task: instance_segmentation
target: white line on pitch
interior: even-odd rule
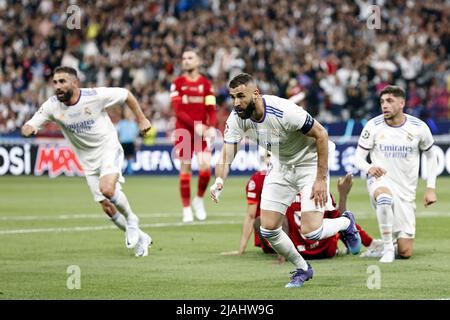
[[[94,226],[78,227],[56,228],[47,228],[27,229],[5,230],[0,230],[0,235],[20,234],[35,233],[49,233],[68,232],[72,232],[95,231],[102,230],[117,229],[117,227],[112,225],[106,226]],[[184,227],[200,225],[234,224],[241,224],[243,221],[206,221],[202,222],[195,222],[187,224],[182,222],[168,223],[141,224],[140,223],[140,228],[150,228],[173,227]]]
[[[29,216],[13,216],[15,215],[7,216],[0,216],[0,221],[18,221],[41,220],[58,220],[81,219],[105,219],[106,215],[102,214],[101,215],[101,211],[89,214],[69,214],[50,216],[31,215]],[[137,213],[138,217],[147,218],[170,217],[181,217],[181,213],[172,213],[147,213],[141,214]],[[225,212],[217,213],[210,214],[211,216],[230,217],[242,217],[245,215],[245,211],[241,214],[239,213]]]

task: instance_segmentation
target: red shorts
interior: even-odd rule
[[[179,127],[177,126],[175,133],[175,140],[174,151],[175,157],[181,160],[187,160],[185,161],[191,160],[194,152],[198,153],[207,150],[207,142],[201,137],[197,135],[192,131],[185,128]]]

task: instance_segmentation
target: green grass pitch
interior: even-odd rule
[[[241,227],[246,208],[244,189],[247,178],[231,178],[227,181],[219,206],[205,198],[209,216],[207,222],[188,225],[181,225],[181,210],[177,177],[128,177],[124,189],[135,212],[140,216],[142,229],[150,233],[155,241],[147,258],[135,258],[132,250],[125,249],[123,233],[115,227],[92,199],[84,178],[11,177],[4,176],[0,178],[0,299],[211,299],[394,299],[450,299],[450,198],[448,194],[450,179],[438,178],[438,203],[425,210],[422,204],[424,182],[420,180],[417,201],[417,233],[414,256],[409,260],[396,260],[392,265],[382,265],[375,259],[363,259],[357,256],[346,256],[311,262],[315,272],[314,278],[299,289],[284,289],[293,267],[288,263],[278,266],[273,255],[265,255],[251,243],[243,256],[222,256],[220,252],[238,249]],[[349,208],[354,212],[358,222],[374,237],[379,238],[375,215],[370,207],[364,181],[356,178],[349,199]],[[68,267],[74,265],[80,268],[80,289],[68,289]],[[368,288],[373,268],[379,268],[380,289]],[[193,195],[197,181],[193,178],[191,189]]]

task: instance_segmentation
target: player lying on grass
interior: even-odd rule
[[[283,222],[283,230],[287,233],[302,256],[307,259],[312,259],[331,258],[338,254],[338,240],[341,236],[337,234],[328,238],[316,241],[309,240],[302,236],[301,231],[301,195],[298,194],[295,200],[287,210],[285,218]],[[266,171],[258,171],[251,177],[246,186],[247,208],[247,213],[243,225],[239,250],[221,253],[225,255],[240,255],[244,253],[251,235],[254,230],[254,242],[255,246],[259,247],[266,253],[275,253],[268,242],[262,237],[259,231],[260,223],[260,205],[262,189],[264,181],[266,175]],[[341,216],[341,212],[346,211],[347,196],[351,190],[352,184],[352,176],[349,172],[344,178],[339,178],[337,187],[339,194],[339,208],[324,212],[324,218],[336,218]],[[357,224],[362,243],[368,250],[360,255],[363,257],[381,257],[383,245],[381,240],[374,239]],[[284,262],[284,258],[279,256],[280,262]]]
[[[75,69],[68,67],[59,67],[54,70],[53,83],[56,94],[48,99],[22,128],[22,135],[28,137],[35,135],[45,122],[53,121],[58,124],[83,168],[88,185],[95,201],[100,203],[103,210],[121,230],[125,231],[126,248],[135,248],[135,256],[148,256],[148,248],[152,242],[151,237],[139,229],[139,219],[133,212],[126,196],[121,190],[121,185],[124,181],[122,174],[122,165],[124,157],[124,153],[118,138],[117,132],[105,109],[115,105],[127,104],[136,117],[141,134],[145,134],[152,127],[149,121],[144,115],[135,97],[128,90],[121,88],[79,88],[79,80]]]

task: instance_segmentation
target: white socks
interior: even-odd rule
[[[393,199],[391,195],[383,193],[385,194],[380,194],[377,198],[377,206],[376,211],[381,235],[384,245],[385,250],[394,250],[393,245],[392,233],[393,229],[393,221],[394,219],[392,207],[393,203]]]
[[[331,219],[323,219],[323,223],[321,227],[311,232],[303,235],[309,240],[315,240],[315,241],[328,238],[334,235],[340,231],[346,230],[350,224],[350,219],[343,217]]]
[[[307,263],[296,249],[290,238],[288,236],[282,229],[282,227],[274,230],[270,230],[260,227],[260,231],[262,235],[270,244],[273,249],[280,255],[284,257],[289,261],[294,264],[297,269],[302,269],[306,271],[308,267]]]
[[[126,220],[124,216],[121,213],[117,212],[116,212],[113,217],[111,217],[112,222],[120,229],[123,231],[127,230],[126,229]]]
[[[132,211],[129,203],[126,196],[122,191],[117,188],[116,188],[115,192],[113,196],[110,200],[123,215],[127,218],[131,215],[135,215]]]

